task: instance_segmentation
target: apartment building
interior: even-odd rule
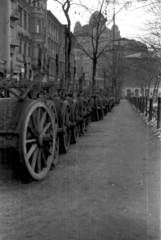
[[[25,68],[25,62],[26,60],[27,72],[27,76],[32,76],[36,73],[38,61],[38,57],[39,47],[46,46],[47,18],[47,0],[1,0],[0,17],[0,30],[2,34],[0,38],[0,56],[1,66],[0,70],[2,76],[4,67],[8,75],[12,74],[20,82],[24,74]],[[4,64],[2,68],[2,63]]]
[[[16,79],[21,82],[25,73],[25,66],[27,66],[27,78],[29,77],[32,79],[37,72],[39,53],[39,49],[42,47],[41,58],[46,60],[45,61],[48,66],[48,75],[44,78],[44,82],[51,82],[56,81],[60,82],[60,78],[65,78],[65,50],[67,42],[65,30],[66,29],[66,25],[61,24],[51,11],[47,10],[47,0],[1,0],[0,17],[0,30],[1,34],[0,39],[0,76],[2,77],[6,75],[8,76],[12,75]],[[73,79],[74,71],[74,53],[72,49],[70,58],[71,72],[71,76]]]
[[[57,18],[53,15],[51,11],[48,10],[47,13],[47,55],[50,60],[49,61],[49,80],[50,82],[55,81],[57,82],[57,85],[59,83],[61,78],[65,76],[65,25],[62,25]]]

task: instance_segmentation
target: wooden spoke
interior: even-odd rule
[[[20,135],[19,148],[20,156],[25,165],[27,173],[31,177],[36,180],[40,180],[44,178],[50,170],[55,151],[55,129],[54,120],[52,115],[47,105],[43,102],[34,100],[34,101],[29,103],[22,116],[20,120]]]
[[[37,147],[37,144],[33,144],[30,149],[28,153],[27,154],[27,159],[29,160],[33,153]]]
[[[27,139],[26,142],[27,144],[36,143],[38,141],[35,139]]]
[[[31,164],[31,166],[34,172],[36,164],[36,163],[39,150],[38,148],[37,148],[34,153],[32,159]]]
[[[41,171],[41,151],[43,150],[39,149],[37,157],[37,173],[40,173]]]
[[[42,134],[45,134],[52,124],[50,121],[44,128],[42,132]]]
[[[41,118],[40,125],[40,130],[42,130],[46,119],[47,113],[48,112],[44,112]]]

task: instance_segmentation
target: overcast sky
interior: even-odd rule
[[[130,1],[133,2],[131,7],[130,5],[127,11],[125,8],[120,11],[116,16],[116,23],[120,29],[121,37],[132,38],[137,38],[138,35],[142,35],[143,33],[142,29],[145,29],[145,24],[146,20],[148,20],[150,16],[147,12],[147,8],[142,6],[139,2]],[[85,14],[84,13],[80,8],[72,8],[71,13],[70,11],[70,16],[72,24],[72,31],[76,22],[76,21],[80,21],[82,25],[88,23],[89,15]],[[66,20],[62,11],[61,8],[60,4],[55,3],[54,0],[48,0],[48,10],[50,10],[57,18],[60,22],[65,24]],[[113,8],[112,10],[112,5],[111,7],[107,12],[107,19],[110,20],[110,14],[112,14]],[[97,0],[83,0],[89,3],[88,4],[97,2]],[[119,5],[121,6],[116,6],[115,9],[116,13],[123,6]],[[111,25],[108,26],[111,27]]]

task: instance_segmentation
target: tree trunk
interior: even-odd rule
[[[71,41],[71,37],[69,32],[68,34],[68,68],[67,77],[68,87],[67,91],[69,92],[70,91],[71,77],[71,64],[70,60],[71,50],[71,43],[72,45]]]
[[[67,49],[68,45],[67,38],[67,30],[65,27],[65,90],[67,93],[68,89],[68,53]]]
[[[95,59],[93,59],[93,70],[92,81],[93,93],[95,93],[96,87],[96,78],[95,80],[96,74],[97,60]]]

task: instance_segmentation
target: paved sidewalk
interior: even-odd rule
[[[76,145],[71,145],[69,152],[65,155],[60,155],[58,166],[50,172],[49,177],[38,183],[34,182],[26,185],[12,179],[12,174],[7,183],[7,176],[0,175],[0,240],[96,240],[161,240],[160,225],[160,152],[160,143],[157,138],[153,135],[151,129],[143,121],[138,114],[126,100],[122,100],[102,121],[91,123],[90,129],[81,137]]]

